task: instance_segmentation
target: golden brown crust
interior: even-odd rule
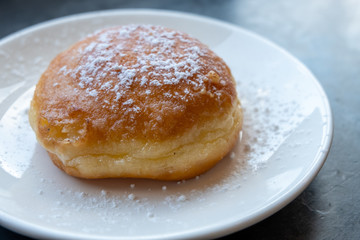
[[[56,165],[65,170],[71,160],[88,154],[114,156],[122,158],[132,143],[137,146],[132,148],[140,151],[150,144],[160,146],[165,142],[173,141],[175,145],[177,139],[198,129],[203,125],[215,119],[224,119],[235,111],[235,118],[241,119],[232,121],[232,129],[226,137],[228,146],[232,146],[234,139],[241,127],[242,116],[240,106],[236,94],[235,83],[230,71],[222,59],[197,40],[183,33],[162,27],[147,25],[129,25],[102,30],[84,39],[58,55],[51,63],[38,82],[31,105],[30,114],[30,121],[39,141],[50,153],[52,159]],[[68,173],[76,176],[90,178],[82,173],[76,174],[76,170]],[[213,165],[218,159],[209,161]],[[133,174],[129,177],[142,177]],[[222,153],[220,159],[227,153]],[[210,168],[204,164],[203,168]],[[124,172],[121,176],[127,176]]]

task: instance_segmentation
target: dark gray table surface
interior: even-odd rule
[[[313,73],[321,83],[327,94],[332,108],[335,128],[332,148],[325,164],[319,174],[306,190],[292,202],[274,215],[251,227],[228,236],[244,239],[360,239],[360,82],[360,1],[356,0],[243,0],[213,0],[193,1],[175,0],[171,1],[163,0],[150,1],[144,0],[103,0],[99,1],[89,0],[66,1],[56,0],[50,1],[0,0],[0,38],[37,23],[63,16],[83,12],[108,9],[135,8],[145,8],[168,9],[199,14],[230,22],[259,34],[281,46],[302,61]],[[0,227],[0,239],[29,239],[4,228]]]

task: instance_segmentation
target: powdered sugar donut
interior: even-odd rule
[[[41,77],[36,87],[29,114],[30,123],[36,134],[38,141],[48,152],[54,163],[70,175],[85,178],[104,178],[129,177],[174,180],[190,178],[205,172],[225,156],[235,143],[242,125],[242,112],[235,88],[235,82],[228,67],[223,60],[202,43],[184,33],[163,27],[150,25],[127,25],[101,30],[83,39],[55,57]]]

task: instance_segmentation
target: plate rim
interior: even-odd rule
[[[25,35],[41,29],[50,28],[58,24],[99,16],[137,15],[144,14],[148,16],[171,17],[177,17],[214,24],[238,31],[257,39],[280,52],[297,65],[302,67],[316,88],[318,93],[322,100],[322,104],[327,115],[326,129],[323,132],[321,145],[318,149],[318,156],[314,156],[312,162],[311,171],[306,172],[298,182],[289,189],[288,189],[255,214],[248,216],[245,221],[243,217],[240,222],[237,214],[220,223],[195,228],[190,231],[181,231],[174,234],[161,234],[142,237],[138,236],[135,238],[152,239],[164,239],[175,238],[181,236],[187,238],[221,237],[241,230],[261,221],[277,212],[291,202],[304,191],[318,174],[324,164],[329,153],[333,139],[334,126],[332,110],[327,96],[321,84],[309,69],[299,60],[286,50],[273,42],[260,35],[235,24],[203,15],[180,11],[159,9],[133,8],[128,8],[124,9],[116,9],[84,12],[60,17],[35,24],[10,34],[0,39],[0,46],[6,43]],[[120,239],[117,237],[96,235],[92,238],[90,234],[76,234],[69,232],[64,232],[54,229],[50,229],[34,223],[28,222],[10,215],[4,212],[0,208],[0,225],[18,233],[31,237],[42,238],[47,237],[51,238],[92,239]],[[126,237],[120,237],[121,239]]]

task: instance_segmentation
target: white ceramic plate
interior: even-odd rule
[[[132,239],[215,238],[243,229],[267,217],[282,208],[302,192],[317,174],[324,162],[330,147],[333,127],[330,108],[325,93],[315,78],[300,62],[280,48],[256,35],[232,25],[207,18],[174,12],[146,10],[127,10],[98,12],[62,18],[26,29],[1,40],[0,45],[0,224],[25,235],[37,238],[86,239]],[[109,26],[131,23],[160,24],[186,32],[206,43],[228,63],[238,84],[238,92],[245,111],[244,127],[241,139],[229,155],[207,173],[191,180],[176,182],[167,182],[129,179],[107,180],[81,180],[68,176],[53,166],[46,153],[37,143],[27,121],[27,114],[35,83],[52,58],[71,44],[95,30]]]

